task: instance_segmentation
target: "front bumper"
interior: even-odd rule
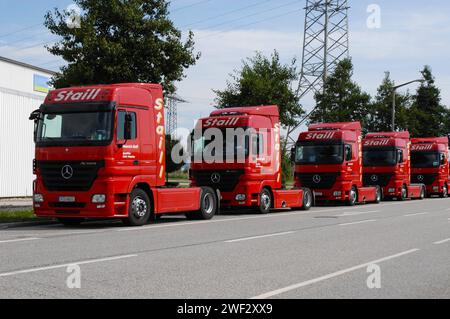
[[[115,181],[108,179],[100,179],[95,181],[90,190],[86,192],[74,191],[47,191],[40,180],[34,181],[34,194],[42,194],[45,201],[38,203],[34,202],[33,206],[36,216],[41,217],[61,217],[96,218],[115,218],[126,217],[128,204],[128,196],[124,195],[115,195]],[[92,197],[97,194],[106,194],[106,199],[104,203],[92,203]],[[67,198],[73,198],[73,201],[67,202]]]

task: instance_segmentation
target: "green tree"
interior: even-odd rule
[[[76,85],[117,83],[118,82],[141,82],[162,83],[167,93],[173,93],[175,89],[174,82],[181,80],[184,76],[185,69],[195,64],[199,57],[194,51],[193,33],[190,31],[185,41],[181,41],[181,32],[176,28],[168,16],[168,3],[164,0],[74,0],[75,4],[82,10],[79,26],[74,27],[66,22],[74,12],[54,10],[54,12],[47,12],[45,19],[45,25],[53,34],[61,37],[60,41],[46,49],[54,55],[59,56],[69,63],[53,79],[53,85],[57,88]]]
[[[284,65],[280,62],[280,57],[276,49],[270,57],[265,57],[261,53],[257,52],[255,56],[244,61],[241,69],[233,74],[231,74],[232,80],[227,82],[227,86],[223,91],[215,90],[217,107],[222,108],[242,106],[273,105],[278,105],[280,114],[280,123],[284,128],[295,127],[300,117],[305,113],[299,102],[299,99],[293,87],[298,77],[295,65],[295,58],[290,64]],[[285,182],[291,174],[292,168],[286,148],[287,137],[282,143],[283,147],[282,156],[282,163],[283,181]]]
[[[244,61],[241,69],[230,75],[233,79],[227,82],[227,86],[223,91],[215,89],[217,108],[224,108],[240,106],[265,105],[278,105],[280,112],[280,122],[284,127],[293,126],[297,123],[299,117],[303,115],[304,111],[299,103],[299,99],[293,89],[293,85],[298,77],[295,66],[295,60],[289,65],[283,65],[280,61],[280,57],[277,51],[274,51],[270,58],[264,56],[258,51],[255,56]]]
[[[389,72],[386,72],[385,78],[383,80],[377,91],[377,94],[371,104],[368,116],[368,120],[366,123],[366,128],[368,132],[384,132],[392,130],[392,116],[393,88],[395,84],[391,79]],[[396,97],[396,112],[395,121],[397,130],[408,130],[409,115],[411,104],[411,96],[409,93],[403,94],[397,92]]]
[[[366,93],[352,80],[353,70],[353,65],[351,59],[344,59],[338,63],[335,70],[326,80],[324,84],[324,91],[315,95],[316,103],[316,107],[310,118],[310,122],[337,122],[360,121],[365,128],[368,121],[368,116],[370,108],[370,95]]]
[[[184,163],[175,163],[173,160],[172,155],[172,151],[175,146],[180,143],[180,140],[172,137],[170,134],[166,134],[166,157],[165,155],[166,161],[166,169],[167,181],[168,179],[168,174],[171,173],[178,171],[183,167]],[[180,150],[180,154],[181,153],[185,152],[182,150]]]
[[[429,66],[425,66],[423,70],[421,71],[424,81],[417,90],[417,91],[413,98],[414,99],[409,118],[409,129],[412,136],[417,137],[422,137],[445,136],[449,133],[450,115],[449,109],[441,103],[441,94],[440,90],[435,83],[435,79]]]

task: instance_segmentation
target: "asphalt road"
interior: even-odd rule
[[[0,298],[450,298],[450,199],[430,199],[422,201],[392,202],[352,207],[317,207],[308,212],[296,211],[283,211],[265,215],[243,212],[218,216],[211,221],[190,222],[181,217],[170,217],[141,228],[124,227],[119,223],[100,222],[90,223],[74,228],[65,228],[59,225],[19,228],[0,230]],[[81,288],[68,289],[68,265],[79,265],[81,273]],[[371,283],[381,284],[379,288],[368,288],[368,278]]]

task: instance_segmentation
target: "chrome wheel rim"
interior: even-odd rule
[[[142,218],[147,214],[148,208],[146,201],[139,196],[138,196],[133,199],[132,206],[133,213],[136,217],[141,218]]]
[[[208,193],[208,194],[205,195],[203,199],[203,204],[204,212],[209,215],[210,213],[211,215],[214,209],[214,201],[212,195]]]
[[[310,207],[312,203],[312,197],[310,192],[305,192],[305,196],[306,198],[305,203],[305,207]]]
[[[356,192],[353,188],[350,193],[350,197],[351,203],[355,203],[356,201]]]
[[[407,194],[405,193],[407,193],[405,188],[402,188],[402,190],[401,195],[404,200],[407,196]]]
[[[266,210],[270,208],[271,202],[270,196],[265,192],[261,195],[261,202],[264,210]]]
[[[381,191],[379,188],[377,191],[377,199],[376,199],[378,202],[381,201]]]

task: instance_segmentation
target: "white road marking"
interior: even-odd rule
[[[358,212],[346,212],[336,216],[339,216],[337,217],[352,216],[361,215],[365,214],[376,213],[381,212],[380,210],[376,210],[376,211]]]
[[[404,215],[404,217],[410,217],[414,216],[425,215],[430,214],[427,212],[423,212],[421,213],[416,213]]]
[[[193,225],[197,225],[213,223],[218,223],[238,221],[247,220],[260,219],[273,218],[285,216],[301,216],[307,214],[319,213],[328,212],[335,212],[339,209],[331,209],[327,210],[316,211],[306,212],[298,212],[300,211],[285,213],[276,213],[268,214],[263,216],[245,217],[234,218],[232,217],[224,219],[217,219],[204,221],[188,222],[183,222],[171,224],[155,225],[151,226],[137,227],[131,227],[119,229],[115,230],[119,232],[128,231],[135,231],[153,229],[171,227],[177,227]]]
[[[0,244],[5,243],[21,242],[26,241],[30,241],[42,239],[43,238],[37,238],[33,237],[31,238],[26,238],[16,239],[6,240],[0,241]]]
[[[248,237],[236,239],[224,241],[227,243],[232,243],[245,241],[257,239],[266,238],[270,237],[281,236],[295,233],[295,231],[290,231],[286,232],[276,233],[264,235],[258,236]]]
[[[302,282],[279,289],[268,292],[251,298],[252,299],[265,299],[288,292],[294,290],[317,283],[323,281],[346,274],[347,273],[351,272],[368,267],[368,266],[374,264],[378,264],[390,260],[419,251],[421,249],[413,249],[406,251],[379,259],[342,270],[326,275],[317,278]]]
[[[3,273],[0,273],[0,277],[14,276],[15,275],[35,272],[56,269],[61,268],[65,268],[71,265],[80,265],[96,263],[102,262],[113,261],[127,258],[136,257],[138,255],[134,254],[132,255],[126,255],[96,259],[74,262],[70,263],[51,266],[33,268],[22,270]]]
[[[445,243],[450,242],[450,238],[446,239],[440,241],[434,242],[435,245],[439,245]]]
[[[339,226],[345,226],[354,225],[366,223],[373,222],[377,221],[375,220],[371,219],[373,220],[366,220],[354,222],[346,223],[339,224]]]

